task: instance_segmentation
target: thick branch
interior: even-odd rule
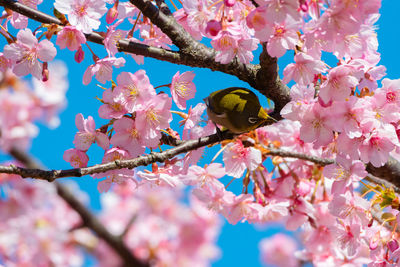
[[[290,101],[290,90],[282,81],[278,75],[278,69],[277,58],[270,56],[267,51],[266,43],[262,43],[263,50],[259,58],[261,67],[258,71],[256,75],[256,89],[260,91],[264,95],[273,100],[275,105],[274,112],[270,115],[279,120],[282,119],[280,112],[283,107]]]
[[[237,76],[239,79],[243,80],[269,98],[273,100],[275,104],[274,114],[270,115],[277,119],[281,119],[280,111],[290,100],[289,89],[279,78],[277,72],[277,62],[276,58],[271,58],[267,53],[263,43],[264,50],[260,57],[260,65],[244,64],[239,63],[236,58],[231,63],[225,64],[221,64],[215,61],[215,57],[216,53],[214,49],[209,48],[197,41],[177,22],[173,16],[169,16],[160,11],[152,4],[151,0],[129,0],[135,6],[167,35],[172,41],[184,54],[193,59],[198,63],[211,69],[220,71]]]
[[[124,243],[121,238],[116,236],[112,235],[96,217],[64,186],[61,184],[56,182],[55,184],[57,191],[58,195],[66,201],[72,209],[74,209],[80,216],[83,222],[83,224],[94,232],[109,245],[111,249],[113,249],[116,254],[119,255],[124,262],[124,266],[148,267],[149,265],[140,261],[133,255],[128,247]],[[38,169],[42,167],[25,153],[21,151],[16,149],[11,149],[10,153],[13,157],[25,165],[26,167],[34,169],[34,168]]]

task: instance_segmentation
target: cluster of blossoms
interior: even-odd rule
[[[57,114],[65,107],[66,102],[65,93],[68,88],[67,73],[66,66],[60,62],[55,62],[50,66],[50,70],[54,72],[46,82],[33,79],[31,85],[27,82],[20,80],[11,72],[6,68],[11,64],[9,60],[5,58],[4,54],[0,52],[0,144],[1,150],[8,151],[13,147],[24,149],[28,148],[32,138],[36,136],[38,132],[38,127],[34,124],[38,119],[46,122],[49,126],[53,128],[58,126],[60,122]]]
[[[103,223],[113,234],[118,235],[124,234],[124,240],[127,245],[138,258],[151,262],[156,266],[209,266],[211,260],[216,259],[219,255],[219,250],[215,243],[219,233],[220,225],[219,217],[214,213],[208,210],[195,198],[191,198],[188,204],[183,204],[178,199],[183,195],[183,191],[177,188],[155,187],[148,184],[141,187],[138,191],[126,183],[116,187],[113,191],[101,196],[103,208],[101,215]],[[112,266],[119,265],[120,259],[111,251],[106,243],[102,242],[95,246],[94,252],[99,260],[99,266]]]
[[[149,219],[142,219],[158,233],[161,225],[144,210],[139,210],[137,202],[125,199],[132,195],[143,199],[166,187],[182,188],[185,184],[193,187],[195,211],[187,215],[191,221],[178,221],[185,227],[193,227],[196,223],[215,226],[215,221],[198,206],[198,201],[224,216],[232,224],[242,221],[257,223],[280,221],[290,230],[302,229],[303,249],[296,252],[296,259],[291,258],[291,266],[297,266],[300,261],[310,261],[316,266],[395,266],[400,264],[400,249],[398,232],[385,229],[381,220],[395,230],[400,221],[398,198],[391,188],[365,186],[365,190],[376,193],[369,202],[365,199],[360,183],[368,174],[365,169],[366,163],[376,167],[383,166],[391,156],[400,161],[400,144],[398,134],[400,130],[400,80],[383,79],[380,86],[377,82],[385,76],[385,67],[378,65],[380,58],[374,25],[379,16],[380,0],[360,1],[324,0],[214,0],[183,0],[182,7],[173,14],[177,21],[198,40],[206,37],[217,52],[215,60],[225,65],[235,59],[243,63],[250,63],[259,43],[264,43],[270,56],[279,58],[289,50],[294,50],[294,62],[283,68],[283,83],[295,82],[291,87],[291,101],[281,111],[284,120],[223,143],[223,163],[211,163],[202,167],[197,164],[205,148],[189,152],[182,158],[174,158],[160,164],[153,164],[151,170],[138,171],[122,169],[96,174],[95,178],[107,178],[99,183],[99,191],[108,191],[112,183],[125,184],[116,188],[112,196],[120,200],[110,204],[106,212],[112,228],[113,215],[119,223],[129,221],[126,213],[113,214],[122,206],[127,205],[141,216],[149,215]],[[172,99],[179,109],[186,110],[186,100],[194,98],[193,72],[176,73],[171,84],[171,97],[164,93],[157,93],[143,69],[134,73],[122,72],[110,88],[104,91],[98,112],[100,117],[110,122],[97,129],[91,115],[86,120],[81,113],[76,116],[77,133],[74,140],[75,148],[66,151],[63,158],[78,168],[87,166],[89,159],[86,153],[92,144],[96,143],[105,150],[103,162],[134,158],[162,145],[162,132],[183,140],[192,139],[214,133],[215,126],[200,119],[207,106],[201,103],[185,112],[175,112],[183,118],[181,135],[170,128]],[[89,84],[94,76],[101,84],[111,80],[113,68],[124,66],[125,58],[116,58],[119,40],[126,39],[151,46],[167,48],[171,40],[133,5],[129,2],[94,0],[54,1],[60,20],[66,21],[65,26],[48,27],[46,37],[50,39],[56,33],[58,46],[74,51],[76,62],[82,62],[84,55],[82,44],[86,43],[85,35],[99,29],[101,17],[106,13],[107,32],[103,33],[107,57],[101,59],[93,54],[94,64],[90,65],[83,76],[83,84]],[[54,58],[56,51],[50,40],[42,40],[29,30],[21,30],[0,56],[1,69],[11,69],[18,76],[30,74],[41,80],[48,80],[47,62]],[[195,244],[185,244],[174,241],[164,246],[158,245],[177,236],[175,226],[158,235],[151,235],[157,245],[142,238],[146,233],[138,223],[128,244],[135,243],[135,253],[143,258],[152,258],[147,253],[153,249],[161,253],[156,256],[166,261],[187,263],[189,254],[204,250],[196,246],[204,245],[207,256],[199,255],[198,262],[214,257],[215,250],[210,243],[214,236],[203,233],[187,239],[204,240]],[[1,126],[2,138],[9,138],[15,144],[18,136],[32,136],[35,131],[31,123],[33,101],[12,101],[12,97],[1,97],[2,101],[11,102],[0,105],[21,111],[13,121],[8,118]],[[278,149],[334,160],[335,163],[324,167],[301,159],[289,159],[277,156],[271,158],[271,149]],[[243,192],[237,195],[219,180],[226,175],[238,180],[242,178]],[[275,247],[265,242],[261,244],[262,250],[286,246],[289,255],[297,248],[281,237]],[[27,24],[23,16],[12,13],[6,16],[14,27],[22,29]],[[166,220],[177,217],[165,202],[158,211]],[[321,60],[324,52],[332,53],[337,59],[333,68]],[[159,203],[170,199],[169,193],[155,193]],[[133,25],[130,30],[117,29],[127,21]],[[179,256],[171,252],[175,250],[189,251]],[[136,63],[143,63],[143,57],[133,56]],[[272,162],[273,170],[268,172],[267,162]],[[280,262],[269,256],[266,262]],[[34,8],[40,1],[31,1]],[[112,5],[108,12],[105,2]],[[183,239],[188,234],[182,229]],[[49,110],[54,110],[50,100]],[[137,187],[135,194],[130,190]]]
[[[80,218],[57,194],[55,188],[48,183],[41,181],[29,182],[16,175],[10,175],[2,174],[0,178],[3,196],[0,201],[0,212],[1,220],[0,227],[1,231],[0,246],[0,262],[6,266],[82,266],[84,261],[84,255],[77,245],[77,240],[70,231],[81,224]]]
[[[136,191],[128,184],[122,184],[111,193],[102,195],[102,203],[103,207],[100,220],[112,234],[119,235],[123,233],[125,243],[135,256],[143,260],[150,261],[156,266],[171,266],[176,264],[180,266],[208,266],[211,260],[216,259],[219,255],[219,251],[215,244],[220,229],[220,221],[217,215],[204,208],[195,198],[187,205],[178,200],[183,194],[182,190],[142,186],[141,191]],[[114,266],[122,264],[119,257],[108,246],[103,240],[99,239],[91,232],[82,226],[81,218],[58,196],[54,187],[47,182],[22,180],[19,176],[2,174],[0,180],[4,195],[0,202],[1,228],[0,249],[0,262],[6,266],[84,266],[84,260],[83,248],[97,257],[99,266]],[[70,184],[70,190],[82,200],[88,200],[86,195],[77,195],[78,189],[75,184]]]

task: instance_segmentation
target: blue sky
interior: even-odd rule
[[[72,143],[76,129],[74,121],[76,113],[83,113],[85,117],[92,115],[96,121],[96,125],[100,126],[105,121],[98,118],[97,111],[99,103],[95,96],[101,97],[102,89],[96,86],[95,80],[88,86],[82,85],[82,76],[87,67],[91,62],[91,55],[86,53],[86,59],[80,65],[73,61],[73,53],[68,50],[59,50],[56,59],[62,60],[68,65],[70,86],[67,93],[68,105],[60,116],[62,124],[57,129],[51,130],[40,125],[40,134],[33,142],[30,152],[36,157],[40,159],[43,164],[53,169],[70,168],[69,164],[63,161],[62,156],[65,150],[73,147]],[[256,228],[246,223],[240,223],[234,226],[224,223],[218,243],[222,251],[222,257],[212,266],[261,266],[258,251],[258,244],[261,239],[283,230],[277,225]],[[213,91],[232,86],[239,86],[248,87],[248,85],[229,75],[204,69],[193,69],[185,66],[175,65],[146,58],[144,67],[137,65],[130,56],[126,56],[127,62],[122,71],[134,72],[142,68],[146,70],[151,82],[155,86],[170,83],[173,75],[178,71],[182,72],[190,70],[194,71],[196,75],[194,81],[197,88],[196,98],[190,101],[188,105],[195,105],[200,102]],[[387,77],[393,79],[400,78],[400,70],[398,66],[400,58],[399,54],[400,32],[400,18],[398,14],[400,7],[400,1],[394,1],[384,0],[382,4],[381,17],[377,23],[378,29],[379,51],[382,55],[381,64],[387,67]],[[97,191],[97,181],[90,177],[72,178],[79,183],[80,188],[90,195],[90,207],[95,210],[100,210],[99,195]],[[102,157],[101,150],[91,149],[91,165],[100,162]],[[284,58],[280,60],[281,72],[294,52],[288,52]],[[45,1],[45,4],[40,5],[40,9],[44,11],[49,10],[51,1]],[[206,162],[214,155],[214,151],[209,151],[205,156]],[[266,99],[261,97],[261,102],[266,104]],[[236,181],[236,186],[240,187],[240,181]],[[105,50],[103,54],[99,53],[100,58],[105,55]],[[90,44],[94,48],[99,45]],[[180,117],[174,117],[178,122]],[[2,40],[4,46],[6,41]]]

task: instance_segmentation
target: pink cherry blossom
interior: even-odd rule
[[[224,151],[223,160],[225,164],[226,174],[237,178],[241,177],[246,169],[249,169],[249,171],[253,171],[260,165],[262,161],[261,152],[257,149],[252,146],[246,147],[243,144],[239,139],[236,142],[228,144]]]
[[[144,103],[142,109],[138,110],[136,114],[135,126],[141,134],[146,143],[148,147],[153,147],[157,146],[158,142],[161,137],[160,129],[164,129],[169,127],[169,123],[172,119],[172,115],[170,111],[172,103],[171,99],[165,94],[160,94],[154,96]]]
[[[330,70],[328,74],[327,79],[324,83],[321,84],[319,95],[320,97],[325,103],[329,103],[331,101],[341,101],[346,99],[350,94],[351,88],[355,87],[358,83],[358,79],[352,75],[353,70],[346,66],[339,66]]]
[[[376,94],[385,94],[387,103],[389,104],[393,103],[394,104],[400,105],[400,79],[392,80],[386,78],[382,80],[382,83],[383,87],[377,90],[376,89]]]
[[[111,170],[104,173],[100,173],[92,175],[95,178],[101,178],[106,177],[106,179],[99,182],[98,189],[100,193],[108,191],[113,183],[121,184],[129,180],[134,181],[137,185],[137,183],[134,179],[134,170],[128,169],[120,169],[116,170]],[[131,158],[130,154],[126,151],[122,149],[118,148],[111,148],[105,152],[102,163],[111,162],[118,160],[128,159]]]
[[[183,9],[187,15],[187,23],[190,28],[195,32],[205,33],[205,29],[207,25],[208,20],[209,21],[212,14],[210,10],[208,9],[207,4],[206,2],[202,1],[182,0]]]
[[[365,102],[354,96],[351,96],[344,101],[340,101],[336,102],[329,108],[331,115],[328,119],[327,124],[334,130],[338,132],[344,132],[349,138],[360,137],[362,134],[363,130],[358,119],[362,118],[363,109],[365,108]]]
[[[299,29],[299,24],[291,19],[290,17],[283,22],[279,24],[275,24],[273,28],[273,32],[268,41],[267,46],[267,50],[270,55],[274,57],[280,57],[284,55],[288,49],[294,49],[296,44],[297,44],[298,40],[297,30]]]
[[[193,84],[193,79],[195,75],[193,72],[185,72],[181,74],[180,75],[179,71],[173,76],[171,86],[170,86],[172,98],[178,107],[178,108],[182,109],[186,109],[186,101],[195,97],[196,89],[194,82]]]
[[[145,181],[153,183],[160,186],[164,186],[167,185],[171,187],[177,187],[179,188],[183,186],[183,182],[181,180],[179,176],[179,174],[181,167],[176,164],[170,164],[164,167],[158,167],[152,172],[145,170],[144,172],[140,171],[136,174]]]
[[[334,230],[336,236],[337,234],[337,242],[340,248],[340,249],[344,251],[348,257],[350,257],[354,256],[357,252],[359,248],[360,244],[359,245],[360,239],[359,241],[360,232],[361,228],[359,224],[350,224],[352,225],[339,224],[339,226],[335,229]]]
[[[323,62],[312,57],[304,53],[297,53],[294,58],[296,63],[292,63],[288,65],[284,70],[283,74],[284,76],[283,81],[286,83],[293,79],[294,81],[303,85],[307,85],[311,83],[314,79],[314,75],[321,73],[326,71],[326,68]]]
[[[129,112],[133,112],[138,110],[143,105],[144,101],[150,98],[155,95],[155,91],[153,87],[150,83],[150,81],[144,70],[139,70],[134,74],[126,72],[123,72],[117,76],[117,81],[118,85],[114,89],[113,95],[121,94],[123,98],[121,102],[125,108]]]
[[[95,76],[98,81],[103,84],[112,79],[112,75],[113,67],[119,68],[125,65],[125,58],[105,57],[107,58],[97,60],[94,64],[89,66],[85,72],[83,78],[83,83],[84,85],[88,85],[91,81],[93,76]]]
[[[68,162],[75,168],[81,168],[86,167],[89,159],[85,152],[82,151],[77,149],[69,149],[64,152],[63,159]]]
[[[86,39],[85,35],[74,27],[72,26],[65,26],[57,35],[57,39],[56,44],[60,46],[61,49],[65,49],[66,47],[71,51],[77,50],[82,44],[86,43]]]
[[[43,40],[39,43],[36,37],[32,33],[30,29],[25,29],[19,31],[17,35],[17,41],[11,44],[4,47],[4,56],[8,59],[12,60],[14,65],[13,70],[14,73],[19,76],[23,76],[31,74],[35,77],[40,80],[42,79],[43,63],[39,62],[38,59],[47,62],[53,60],[57,52],[54,46],[51,42],[47,40]]]
[[[364,163],[371,162],[372,166],[378,167],[383,166],[387,161],[389,157],[389,153],[394,150],[396,146],[399,146],[399,142],[393,126],[391,125],[387,125],[381,129],[377,129],[367,134],[365,139],[359,149],[360,151],[360,158]]]
[[[91,33],[93,29],[95,30],[99,28],[100,24],[100,19],[104,14],[107,10],[107,9],[103,0],[55,0],[54,7],[60,12],[68,15],[68,18],[71,25],[76,27],[76,29],[81,31],[87,34]]]
[[[12,12],[12,15],[8,18],[10,21],[12,26],[17,29],[22,29],[27,28],[28,24],[28,17],[25,16],[17,12]],[[22,1],[17,1],[24,5],[29,7],[33,9],[37,9],[37,5],[41,4],[43,0],[20,0]]]
[[[332,141],[333,137],[333,133],[331,128],[329,127],[327,122],[330,115],[327,111],[318,104],[315,104],[309,107],[308,112],[305,112],[303,119],[301,122],[302,124],[300,131],[300,137],[303,141],[308,142],[314,142],[316,147],[323,146],[328,144]]]
[[[110,142],[112,145],[120,147],[125,149],[130,152],[131,157],[135,157],[145,152],[145,142],[142,137],[142,133],[135,127],[135,123],[133,119],[126,117],[122,117],[114,122],[113,127],[115,134],[111,137]]]
[[[290,17],[295,20],[297,20],[300,18],[300,14],[298,11],[299,4],[298,1],[286,0],[273,0],[269,1],[265,1],[267,5],[266,8],[266,17],[272,21],[280,22],[284,20],[288,17]]]
[[[125,99],[121,93],[117,94],[115,90],[108,89],[103,92],[102,100],[103,104],[99,108],[98,112],[100,117],[106,119],[111,119],[113,118],[118,119],[128,112],[124,105],[124,101]]]
[[[284,234],[276,234],[270,238],[266,238],[260,241],[259,247],[261,254],[261,259],[264,264],[266,264],[283,267],[296,267],[300,266],[300,261],[295,258],[294,253],[297,249],[297,245],[294,239]]]
[[[223,215],[225,216],[229,223],[234,224],[238,223],[240,221],[244,222],[247,218],[251,218],[258,215],[258,204],[253,202],[254,198],[252,194],[243,194],[234,197],[232,203],[226,203],[223,211]]]
[[[182,181],[186,184],[192,185],[207,186],[211,183],[213,183],[218,179],[224,176],[225,174],[225,170],[221,163],[213,163],[204,168],[194,165],[190,167],[187,174],[181,176]]]
[[[202,116],[207,107],[205,104],[206,103],[198,103],[194,108],[190,107],[187,116],[188,117],[184,119],[184,129],[188,129],[187,130],[191,129],[197,125],[201,120],[201,116]],[[180,122],[181,124],[183,123],[181,122]]]
[[[105,46],[109,56],[114,56],[118,51],[118,47],[117,47],[119,39],[120,40],[126,38],[128,31],[121,30],[115,28],[118,26],[124,21],[120,20],[113,25],[108,27],[107,34],[103,42]]]
[[[362,224],[364,225],[367,224],[369,219],[367,215],[367,212],[369,208],[369,204],[368,201],[357,195],[353,195],[348,191],[343,194],[335,194],[328,206],[329,208],[330,214],[347,221]]]
[[[90,147],[95,142],[104,149],[107,149],[109,146],[109,142],[108,138],[105,134],[101,132],[96,130],[95,123],[93,117],[89,116],[86,120],[81,113],[76,115],[75,122],[77,127],[79,131],[75,136],[75,138],[73,142],[76,148],[82,151],[87,151]]]
[[[353,185],[353,183],[358,182],[366,177],[368,173],[366,172],[364,164],[360,161],[354,161],[352,162],[348,160],[343,160],[340,165],[336,164],[332,164],[324,167],[324,171],[323,172],[326,177],[336,179],[332,186],[332,194],[344,193],[346,188]]]

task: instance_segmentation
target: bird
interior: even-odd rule
[[[250,90],[246,88],[236,87],[231,87],[213,92],[207,97],[204,99],[207,109],[208,118],[213,122],[224,127],[233,133],[239,134],[253,130],[262,124],[269,124],[275,121],[265,110],[260,104],[258,97]]]

